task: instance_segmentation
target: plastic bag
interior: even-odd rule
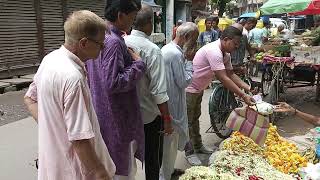
[[[303,179],[304,180],[320,180],[320,163],[314,165],[310,163],[309,163],[307,167],[303,168],[302,167],[299,173],[299,174]]]

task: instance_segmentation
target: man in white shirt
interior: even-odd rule
[[[192,60],[195,53],[196,42],[199,34],[196,24],[187,21],[178,27],[176,38],[161,49],[165,64],[167,81],[167,91],[169,98],[168,104],[169,106],[169,110],[173,118],[172,123],[174,131],[171,135],[164,137],[164,142],[162,166],[160,172],[160,180],[170,180],[173,172],[178,150],[183,151],[186,144],[189,140],[187,105],[185,88],[192,82],[193,66]]]
[[[87,81],[84,62],[97,57],[103,47],[106,28],[105,22],[97,15],[89,11],[75,11],[66,21],[64,25],[65,37],[65,43],[61,48],[52,52],[45,56],[34,78],[34,80],[25,96],[25,102],[32,115],[38,123],[39,139],[39,163],[38,180],[111,180],[115,173],[115,166],[108,152],[108,150],[102,138],[98,121],[93,106]]]
[[[147,180],[159,179],[159,171],[162,163],[163,135],[161,132],[164,124],[164,132],[166,136],[172,133],[171,118],[168,108],[167,102],[169,98],[167,94],[166,77],[164,62],[160,48],[149,40],[149,36],[151,35],[153,28],[153,9],[149,6],[142,3],[142,8],[137,14],[131,35],[124,37],[127,46],[134,49],[135,51],[139,53],[146,66],[146,72],[138,84],[138,93],[142,118],[144,123],[145,141],[145,167]]]

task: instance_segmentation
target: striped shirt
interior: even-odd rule
[[[246,45],[248,41],[246,34],[245,36],[244,34],[240,40],[240,44],[239,48],[238,48],[234,51],[231,53],[230,52],[232,65],[238,66],[236,65],[242,65],[244,63],[244,59],[246,54]]]
[[[186,102],[186,95],[185,88],[190,84],[192,80],[193,66],[191,61],[186,61],[182,49],[178,45],[172,42],[163,47],[161,50],[163,55],[166,69],[167,85],[168,88],[167,91],[169,98],[168,104],[170,112],[173,118],[173,126],[175,131],[179,133],[179,150],[183,150],[184,147],[189,138],[188,127],[187,107]]]

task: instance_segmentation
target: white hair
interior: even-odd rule
[[[196,24],[192,22],[187,22],[182,24],[177,28],[176,35],[178,37],[182,37],[194,32],[198,31],[198,28]]]
[[[64,24],[65,38],[65,43],[71,45],[76,43],[82,38],[86,37],[95,38],[99,33],[107,31],[106,30],[106,25],[104,21],[104,20],[94,13],[90,11],[86,10],[79,10],[81,11],[76,11],[74,12],[69,16]]]
[[[278,26],[278,28],[283,28],[284,29],[285,28],[285,24],[284,23],[280,23]]]

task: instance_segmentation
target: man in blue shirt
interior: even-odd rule
[[[218,26],[219,24],[219,17],[217,16],[212,16],[212,29],[216,31],[219,39],[220,37],[222,32],[219,28]]]
[[[212,29],[212,25],[213,19],[212,17],[208,17],[207,19],[206,17],[205,23],[206,27],[206,31],[202,32],[199,37],[199,43],[200,47],[201,47],[218,39],[218,35],[216,31]]]

